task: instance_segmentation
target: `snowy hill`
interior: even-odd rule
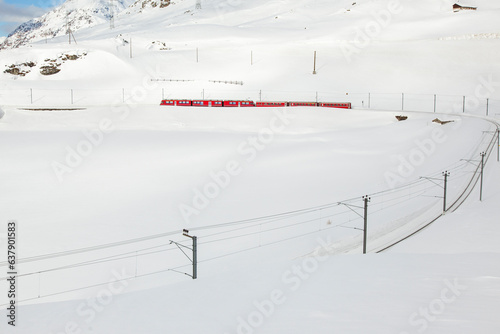
[[[38,28],[19,35],[19,41],[37,37],[41,39],[29,48],[1,50],[0,67],[4,68],[33,61],[37,65],[22,77],[0,73],[0,87],[14,84],[17,88],[58,87],[89,88],[97,85],[117,89],[132,88],[146,78],[194,80],[170,88],[167,81],[163,85],[166,90],[186,90],[185,96],[200,95],[202,90],[223,88],[219,85],[207,85],[209,80],[232,80],[244,82],[241,93],[235,92],[238,97],[256,99],[260,91],[300,91],[307,87],[309,95],[318,92],[397,92],[416,92],[473,95],[480,75],[486,75],[498,67],[492,49],[496,48],[499,28],[496,18],[500,10],[498,3],[483,0],[470,1],[480,9],[474,12],[453,13],[453,1],[399,1],[395,7],[388,1],[294,1],[269,1],[259,0],[248,2],[202,1],[202,10],[196,10],[194,1],[176,1],[161,9],[160,1],[155,8],[152,2],[136,1],[116,15],[115,29],[110,29],[105,2],[88,2],[88,7],[72,11],[74,34],[77,46],[64,35],[65,7],[76,3],[68,2],[42,21],[34,20],[32,24],[44,26],[62,36],[45,40]],[[63,52],[78,54],[86,51],[89,56],[70,65],[62,64],[58,73],[41,81],[40,71],[45,59],[55,59]],[[318,74],[313,77],[313,51],[318,51]],[[465,75],[457,69],[464,66],[474,68]],[[270,94],[266,99],[284,99],[280,94]],[[98,14],[88,14],[98,5]],[[225,87],[236,92],[237,87]],[[329,80],[337,76],[343,80]],[[84,18],[91,15],[90,23]]]

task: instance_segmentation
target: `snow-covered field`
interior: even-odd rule
[[[2,333],[399,333],[497,333],[499,328],[500,288],[498,208],[500,171],[494,139],[500,107],[497,20],[500,6],[489,0],[470,1],[479,11],[452,13],[450,1],[309,1],[203,1],[203,10],[194,11],[194,1],[185,0],[165,8],[118,14],[114,31],[105,24],[75,32],[76,46],[62,37],[0,52],[0,66],[36,62],[24,78],[0,73],[0,212],[2,249],[6,249],[7,220],[18,221],[18,308],[15,328],[1,320]],[[207,108],[158,106],[162,97],[353,102],[354,110],[318,108]],[[488,152],[484,180],[483,201],[479,202],[479,182],[463,206],[454,205],[472,178],[484,151]],[[421,232],[385,251],[379,251],[443,214],[443,172],[448,170],[447,213]],[[182,235],[183,228],[198,237],[198,279],[191,280],[191,264],[180,248],[190,256],[191,239]],[[60,73],[46,78],[39,73],[39,67],[65,54],[78,54],[81,59],[61,61]],[[368,254],[362,256],[363,198],[368,194]],[[8,286],[5,278],[0,281],[0,304],[6,307]],[[243,81],[243,85],[213,83],[208,80]],[[318,53],[317,74],[312,75],[314,50]],[[398,115],[408,115],[407,121],[397,122]],[[451,122],[443,125],[433,122],[434,118]]]

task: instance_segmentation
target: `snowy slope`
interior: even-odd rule
[[[22,299],[35,298],[19,309],[18,331],[25,333],[36,331],[60,332],[72,327],[87,333],[181,332],[234,333],[258,332],[267,333],[303,332],[330,333],[332,329],[352,333],[418,332],[425,324],[431,333],[495,333],[498,326],[496,318],[500,306],[494,296],[499,290],[497,233],[498,165],[493,154],[487,170],[484,203],[477,202],[477,190],[470,199],[471,204],[443,218],[409,241],[382,255],[340,255],[334,241],[359,235],[360,231],[330,227],[343,222],[345,227],[360,227],[357,215],[345,207],[338,212],[327,209],[302,216],[290,216],[283,221],[272,221],[203,230],[210,225],[284,212],[355,197],[352,205],[360,205],[360,195],[388,188],[384,173],[396,166],[399,152],[412,152],[437,129],[444,131],[446,138],[407,181],[415,181],[421,175],[439,175],[442,170],[451,167],[450,200],[461,188],[460,184],[470,176],[469,163],[459,160],[476,158],[492,126],[486,121],[455,115],[409,113],[408,123],[395,122],[394,112],[356,111],[319,111],[309,108],[290,110],[292,123],[278,133],[254,161],[245,163],[248,153],[240,157],[235,148],[267,127],[275,115],[275,110],[233,110],[167,109],[157,106],[138,108],[125,117],[117,110],[104,107],[77,111],[56,112],[24,111],[9,106],[2,121],[0,147],[5,164],[1,166],[2,183],[6,192],[1,195],[4,221],[13,215],[19,221],[23,258],[115,242],[174,231],[171,235],[131,245],[27,263],[21,267],[24,273],[91,261],[89,265],[23,277],[19,284]],[[442,189],[425,180],[427,191],[420,198],[417,184],[394,197],[373,194],[370,206],[370,246],[378,226],[385,226],[389,217],[402,218],[426,198],[440,208],[442,199],[429,197],[440,194]],[[212,180],[211,172],[220,173],[231,160],[239,161],[243,171],[200,213],[189,222],[183,221],[178,204],[190,203],[194,192]],[[181,252],[167,242],[171,239],[190,246],[179,230],[189,227],[199,238],[199,278],[195,281],[168,268],[190,273],[190,264]],[[51,163],[64,162],[70,149],[77,150],[90,137],[96,144],[89,155],[59,182]],[[111,120],[114,129],[100,139],[95,130],[104,119]],[[460,126],[446,127],[430,122],[435,116],[453,118]],[[93,261],[116,256],[116,261],[100,263]],[[430,322],[420,310],[432,310]],[[360,254],[359,242],[353,253]],[[406,207],[406,197],[413,199]]]
[[[476,188],[464,206],[444,216],[412,238],[379,255],[373,252],[386,242],[405,235],[442,213],[443,171],[449,171],[448,202],[456,200],[469,181],[482,152],[490,145],[500,110],[498,43],[500,5],[496,1],[472,0],[462,4],[477,6],[479,11],[452,13],[452,1],[343,1],[309,0],[202,1],[202,10],[195,10],[195,1],[179,0],[164,8],[140,1],[117,15],[113,31],[106,22],[76,31],[77,45],[69,45],[65,36],[0,53],[0,67],[29,62],[37,63],[23,78],[0,72],[0,104],[5,114],[0,120],[0,221],[18,220],[20,262],[18,323],[15,330],[0,321],[1,333],[349,333],[498,333],[500,282],[498,236],[499,167],[494,149],[488,161],[482,203]],[[162,96],[177,98],[237,98],[259,100],[353,101],[354,109],[293,108],[245,109],[170,108],[157,105]],[[199,238],[199,277],[192,281],[189,261],[170,240],[190,248],[192,240],[181,235],[184,227]],[[80,59],[61,62],[61,72],[47,78],[38,72],[46,61],[67,54],[83,55]],[[369,193],[368,255],[361,255],[362,197]],[[208,80],[243,80],[242,86],[213,83]],[[318,51],[317,75],[312,74],[313,51]],[[409,115],[408,121],[398,122],[395,115]],[[436,118],[454,122],[442,125],[431,121]],[[7,291],[6,280],[0,280],[0,291]],[[4,248],[7,234],[1,230],[0,239]],[[154,81],[150,79],[181,79],[193,81]],[[0,306],[7,303],[6,293],[1,293]],[[487,97],[490,119],[484,117]],[[463,95],[467,101],[465,116],[462,109]]]

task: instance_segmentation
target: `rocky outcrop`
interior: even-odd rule
[[[438,118],[435,119],[431,121],[435,123],[437,123],[443,125],[447,124],[448,123],[454,122],[453,120],[449,121],[443,121]]]
[[[59,73],[61,70],[61,65],[68,61],[74,61],[83,58],[87,55],[87,51],[82,53],[68,53],[62,54],[57,57],[52,59],[50,58],[45,59],[43,63],[39,68],[41,75],[53,75]],[[22,63],[9,65],[3,72],[16,76],[24,77],[31,72],[32,68],[36,67],[38,63],[31,61]]]
[[[43,75],[47,76],[56,74],[60,72],[61,71],[59,68],[60,64],[49,64],[40,67],[40,73]]]
[[[31,62],[27,62],[19,64],[13,64],[9,66],[5,71],[4,69],[4,73],[8,73],[17,76],[19,76],[23,77],[27,74],[31,72],[31,68],[36,66],[36,64],[37,63],[29,61]]]

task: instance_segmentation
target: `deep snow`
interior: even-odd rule
[[[483,202],[479,202],[478,186],[460,209],[448,213],[420,233],[382,253],[375,252],[442,214],[442,171],[449,170],[448,199],[450,205],[468,183],[497,126],[484,119],[487,97],[491,120],[498,116],[498,43],[494,37],[498,30],[498,4],[493,1],[469,1],[480,8],[477,12],[451,13],[451,1],[401,1],[390,6],[388,1],[257,1],[203,1],[203,11],[194,11],[194,1],[181,1],[160,11],[149,7],[141,13],[119,14],[113,31],[105,24],[76,32],[78,45],[68,46],[65,38],[36,43],[31,47],[0,52],[0,65],[34,61],[38,65],[25,77],[15,79],[8,73],[0,73],[0,103],[6,114],[0,120],[0,221],[18,220],[20,271],[18,286],[20,303],[15,330],[2,320],[0,327],[8,333],[286,333],[496,333],[498,329],[500,278],[497,224],[500,176],[495,149],[486,166]],[[171,108],[158,106],[161,96],[191,98],[247,98],[255,100],[315,100],[317,91],[320,101],[353,101],[354,110],[312,108],[228,109]],[[169,240],[190,246],[190,239],[182,236],[184,227],[199,238],[199,276],[196,281],[183,274],[191,271],[189,261]],[[60,74],[43,78],[37,70],[48,57],[85,53],[84,58],[62,64]],[[361,47],[360,32],[376,22],[376,14],[399,7],[379,33]],[[369,194],[368,255],[361,255],[362,196]],[[207,80],[242,80],[244,86],[213,84]],[[318,50],[318,74],[312,75],[312,54]],[[1,280],[0,304],[6,304],[6,281]],[[154,82],[150,79],[190,79],[186,82]],[[436,117],[453,122],[442,126],[431,121]],[[152,41],[162,41],[172,50],[161,50]],[[397,122],[395,115],[409,115],[408,121]],[[26,110],[41,107],[64,108],[60,110]],[[437,113],[433,113],[433,95],[437,94]],[[346,57],[345,50],[354,47],[358,52]],[[467,103],[464,115],[461,104],[465,94]],[[0,231],[3,250],[6,229]],[[401,112],[401,92],[406,100]]]

